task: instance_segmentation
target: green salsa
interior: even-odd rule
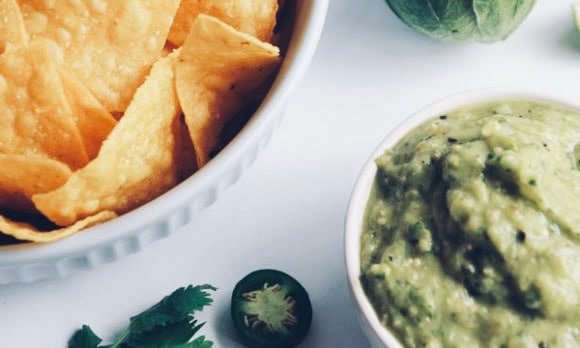
[[[406,347],[580,347],[580,113],[557,105],[528,101],[507,101],[462,108],[428,121],[416,128],[376,160],[378,172],[367,210],[361,242],[361,282],[382,323],[395,333]]]

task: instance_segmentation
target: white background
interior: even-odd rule
[[[220,347],[237,347],[229,318],[229,298],[234,284],[248,272],[261,268],[277,268],[294,275],[309,290],[314,308],[314,322],[304,347],[366,347],[367,343],[358,326],[346,285],[342,237],[346,206],[358,172],[375,146],[403,117],[442,97],[469,89],[491,86],[533,86],[564,95],[580,97],[580,33],[574,32],[570,8],[573,0],[540,0],[527,21],[508,41],[491,45],[445,45],[420,36],[403,25],[390,11],[382,0],[331,0],[330,12],[318,53],[302,86],[289,105],[285,119],[270,145],[240,182],[193,223],[168,239],[155,243],[139,254],[66,279],[0,288],[0,347],[63,347],[75,329],[86,323],[108,341],[126,325],[128,317],[141,311],[178,287],[192,283],[212,283],[221,289],[215,294],[216,302],[203,316],[209,322],[204,331]]]

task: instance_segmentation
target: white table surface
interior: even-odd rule
[[[0,288],[0,347],[64,347],[75,329],[86,323],[108,341],[124,327],[130,315],[138,313],[178,287],[189,284],[212,283],[221,289],[215,294],[216,303],[202,317],[209,322],[202,332],[216,342],[216,347],[237,347],[229,316],[229,298],[234,284],[248,272],[261,268],[281,269],[295,276],[309,291],[314,306],[314,322],[303,347],[366,347],[367,343],[359,328],[348,293],[343,262],[343,223],[349,195],[359,170],[374,147],[403,117],[435,100],[464,90],[490,86],[536,86],[564,95],[580,97],[580,33],[574,32],[570,9],[573,0],[540,0],[527,21],[507,42],[490,45],[445,45],[422,37],[406,27],[393,15],[382,0],[331,0],[330,12],[318,53],[302,86],[289,105],[284,122],[258,161],[236,186],[195,221],[170,238],[151,245],[144,252],[69,278]]]

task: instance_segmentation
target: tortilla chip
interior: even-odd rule
[[[0,171],[0,206],[13,210],[28,211],[36,211],[30,199],[35,194],[49,192],[61,186],[65,183],[72,173],[68,167],[64,164],[50,159],[12,155],[0,154],[0,167],[5,169]]]
[[[32,198],[38,210],[58,225],[65,226],[105,210],[122,214],[156,197],[166,191],[177,183],[179,169],[174,157],[176,151],[175,128],[179,121],[180,110],[175,89],[174,69],[178,51],[169,56],[161,59],[153,66],[151,73],[144,84],[138,90],[126,113],[104,143],[96,159],[80,170],[74,173],[63,187],[49,193],[36,195]]]
[[[103,142],[116,125],[117,121],[90,92],[86,87],[70,74],[61,68],[59,71],[68,101],[74,115],[76,123],[81,135],[87,154],[90,159],[94,159],[97,155]]]
[[[174,133],[176,142],[174,158],[179,176],[178,178],[178,182],[185,180],[197,171],[197,164],[195,160],[196,157],[195,152],[183,114],[179,118],[179,122],[175,124]]]
[[[177,91],[196,154],[198,167],[202,167],[208,161],[210,153],[216,145],[219,134],[227,122],[247,105],[256,94],[257,90],[270,78],[274,70],[280,65],[279,48],[263,42],[247,34],[239,32],[214,17],[199,15],[182,49],[176,72]]]
[[[25,45],[28,40],[28,35],[25,28],[21,12],[15,0],[0,0],[0,53],[4,52],[8,46],[18,46]]]
[[[169,34],[168,40],[177,46],[182,46],[188,35],[190,30],[198,15],[205,14],[213,16],[232,26],[238,30],[254,36],[263,41],[270,41],[276,24],[276,17],[278,9],[278,0],[182,0],[182,1]]]
[[[47,38],[57,43],[60,49],[68,70],[78,77],[104,106],[108,111],[124,111],[138,88],[143,82],[152,64],[158,59],[165,44],[166,38],[179,5],[180,0],[54,0],[50,1],[40,0],[18,0],[29,33],[32,38]]]
[[[108,211],[104,211],[92,216],[88,217],[83,220],[79,221],[73,225],[68,227],[46,232],[41,231],[29,224],[22,222],[17,222],[0,215],[0,233],[11,236],[19,240],[36,242],[41,243],[53,242],[70,236],[84,229],[107,221],[118,217],[115,213]]]
[[[9,153],[17,155],[29,155],[37,157],[48,157],[65,163],[74,169],[82,167],[88,162],[88,158],[57,70],[52,45],[46,42],[38,42],[34,44],[6,53],[0,57],[0,116],[0,153]]]

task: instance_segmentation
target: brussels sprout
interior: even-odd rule
[[[467,41],[488,42],[493,42],[506,39],[522,22],[527,16],[536,0],[387,0],[388,4],[398,17],[408,25],[418,31],[439,40],[447,42],[463,42]]]

